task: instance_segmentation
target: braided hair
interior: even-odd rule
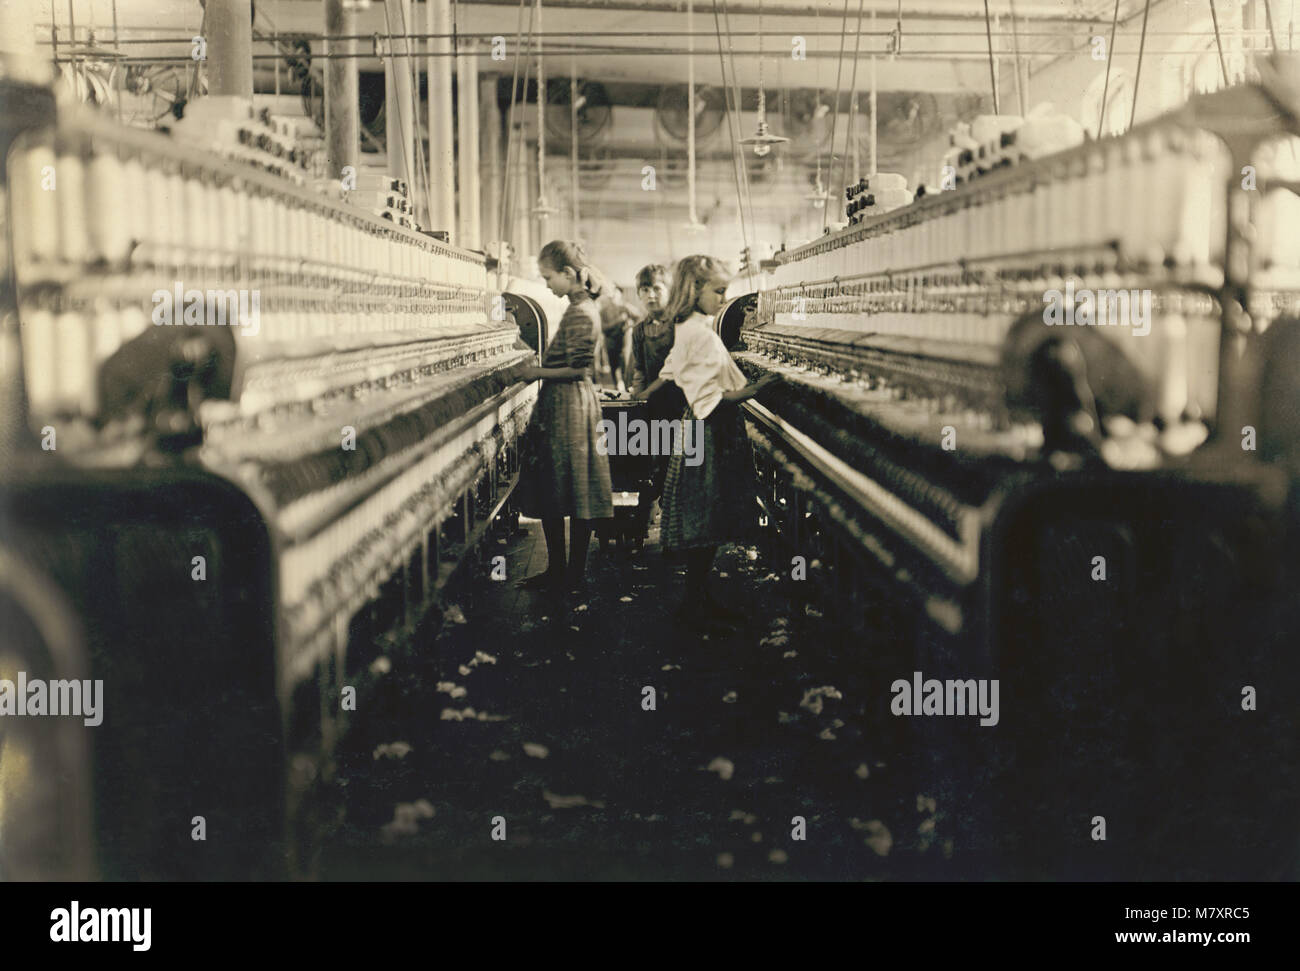
[[[592,298],[597,297],[607,288],[604,279],[597,269],[588,262],[585,249],[580,241],[557,239],[547,243],[538,254],[538,264],[545,262],[558,271],[569,267],[573,268],[577,279]]]

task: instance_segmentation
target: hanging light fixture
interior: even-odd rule
[[[830,196],[823,182],[820,164],[820,155],[817,162],[816,181],[813,190],[805,196],[805,199],[811,202],[814,209],[823,209]]]
[[[758,119],[756,135],[740,140],[743,145],[751,146],[755,155],[760,158],[768,155],[772,147],[790,141],[785,137],[770,133],[766,118],[766,106],[763,79],[763,48],[762,17],[762,0],[758,2],[759,49]]]
[[[538,39],[537,91],[538,163],[538,200],[531,213],[543,224],[558,211],[549,204],[546,194],[545,165],[545,140],[546,136],[545,111],[547,102],[546,85],[542,47],[542,7],[541,0],[536,0],[535,16]]]

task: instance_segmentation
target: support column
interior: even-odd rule
[[[235,96],[251,100],[253,92],[252,57],[251,0],[208,0],[206,10],[207,68],[210,94],[214,96]]]
[[[420,33],[415,6],[415,0],[400,0],[402,9],[401,32],[406,35],[403,41],[403,48],[407,56],[397,60],[396,64],[410,88],[408,123],[404,123],[404,129],[408,132],[406,143],[409,151],[412,213],[417,225],[423,227],[424,215],[428,210],[426,174],[420,142],[421,137],[418,58],[419,42],[410,36]]]
[[[325,30],[328,40],[328,53],[344,55],[326,60],[327,97],[330,104],[326,137],[329,178],[342,179],[344,166],[359,168],[359,84],[356,58],[349,56],[356,53],[356,41],[343,38],[357,35],[355,14],[344,6],[344,0],[325,0]]]
[[[518,140],[512,175],[514,180],[513,229],[511,238],[517,257],[515,270],[519,276],[532,276],[529,262],[533,255],[531,239],[533,195],[532,162],[535,154],[528,151],[525,126],[522,117],[517,117],[516,122],[519,129],[515,136]]]
[[[452,31],[450,0],[429,0],[425,3],[428,25],[427,33],[448,36],[431,38],[427,60],[428,90],[429,173],[431,230],[446,230],[455,242],[459,242],[455,217],[454,135],[452,126],[451,71],[452,67],[450,35]]]
[[[472,47],[458,55],[458,108],[457,112],[459,157],[459,207],[460,244],[471,249],[482,249],[480,214],[479,103],[477,55]]]
[[[35,27],[37,8],[36,0],[0,0],[0,77],[40,84],[48,83],[51,73],[50,57],[42,58],[37,48]]]
[[[403,37],[404,5],[400,0],[385,0],[388,22],[393,25],[392,57],[384,57],[386,141],[389,173],[400,177],[406,181],[410,198],[415,199],[416,183],[413,160],[413,137],[414,103],[409,66],[404,55],[408,52],[409,42]]]
[[[25,129],[42,127],[54,114],[53,88],[47,86],[52,76],[52,64],[48,52],[42,57],[35,40],[36,0],[0,0],[0,79],[42,86],[39,90],[31,88],[0,107],[0,185],[9,186],[9,149],[13,139]],[[32,447],[35,440],[28,427],[27,399],[22,361],[22,345],[12,261],[7,254],[0,258],[0,454],[16,456],[19,449]],[[0,232],[9,233],[10,229],[0,226]]]
[[[498,104],[497,79],[493,76],[480,80],[480,147],[482,167],[481,206],[481,238],[486,243],[494,242],[507,234],[507,228],[502,225],[501,217],[502,169],[502,114]]]

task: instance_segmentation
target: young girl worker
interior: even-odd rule
[[[515,372],[516,380],[542,382],[528,429],[520,441],[521,472],[516,505],[523,514],[541,519],[547,547],[548,567],[545,572],[526,579],[520,585],[558,592],[578,589],[583,583],[588,546],[594,520],[613,517],[612,493],[608,457],[596,447],[601,410],[591,378],[600,317],[594,298],[601,293],[602,283],[579,242],[555,240],[543,247],[537,259],[545,285],[555,294],[569,300],[556,334],[544,350],[541,366],[521,365]],[[571,520],[566,570],[565,516]]]
[[[631,336],[632,354],[632,371],[631,388],[634,395],[643,391],[657,378],[674,342],[675,325],[664,318],[663,312],[667,301],[671,279],[667,266],[651,264],[642,268],[637,275],[637,295],[647,310],[647,315],[633,327]],[[639,553],[647,535],[650,516],[654,502],[661,498],[669,460],[668,454],[653,456],[650,487],[641,490],[636,515],[631,553]],[[646,416],[652,424],[657,421],[679,421],[685,406],[685,400],[676,384],[670,382],[663,386],[647,401]]]
[[[779,378],[771,374],[749,385],[713,328],[713,318],[724,304],[729,275],[723,262],[702,254],[681,259],[675,269],[663,317],[676,325],[673,345],[656,379],[635,397],[647,398],[670,380],[683,391],[687,404],[682,421],[702,421],[702,463],[686,464],[681,449],[671,457],[664,486],[661,544],[666,553],[683,553],[687,564],[686,593],[676,617],[685,625],[699,630],[717,627],[721,618],[737,619],[737,615],[719,605],[708,590],[708,579],[717,546],[743,538],[755,513],[753,457],[740,405]]]

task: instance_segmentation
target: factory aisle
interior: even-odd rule
[[[897,770],[890,728],[865,715],[868,690],[887,691],[887,675],[871,672],[870,643],[839,637],[823,618],[799,604],[755,548],[731,547],[718,555],[719,592],[752,619],[753,631],[724,640],[697,638],[673,629],[671,617],[684,577],[666,565],[653,540],[639,558],[593,548],[589,561],[590,595],[563,613],[545,612],[542,599],[512,584],[545,563],[539,523],[525,521],[526,534],[499,542],[512,582],[482,582],[451,615],[436,639],[394,654],[375,694],[362,705],[342,746],[334,789],[342,822],[324,845],[322,876],[327,879],[728,879],[850,879],[940,877],[949,871],[943,809]],[[795,840],[796,817],[804,817],[807,839]],[[655,689],[654,710],[643,708],[646,686]]]

